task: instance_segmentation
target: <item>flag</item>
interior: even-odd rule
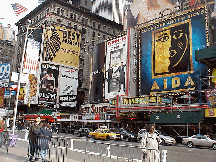
[[[22,13],[27,11],[28,9],[17,3],[13,4],[11,4],[16,15],[17,16],[18,16]]]

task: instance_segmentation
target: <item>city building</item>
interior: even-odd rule
[[[44,46],[42,49],[41,56],[39,64],[44,64],[45,62],[54,66],[59,66],[61,70],[62,67],[70,68],[71,72],[75,70],[78,71],[78,80],[76,81],[78,85],[78,90],[76,87],[76,90],[69,86],[65,87],[64,91],[65,95],[73,92],[73,90],[77,92],[77,94],[74,93],[77,99],[77,104],[71,104],[73,105],[57,103],[64,98],[59,98],[55,100],[55,103],[50,100],[49,103],[44,102],[40,101],[38,105],[42,105],[46,108],[51,107],[52,109],[56,108],[65,109],[70,112],[79,112],[80,105],[84,103],[88,103],[89,99],[90,82],[91,68],[91,58],[93,54],[93,47],[107,39],[118,35],[122,33],[122,25],[121,25],[97,15],[90,12],[88,8],[89,4],[89,1],[77,1],[55,0],[47,0],[44,2],[23,18],[16,23],[18,27],[18,32],[17,36],[18,44],[17,62],[21,62],[22,60],[23,49],[24,47],[27,28],[33,28],[44,29],[45,33],[44,37]],[[65,33],[63,35],[60,39],[66,44],[70,44],[70,40],[74,39],[70,33],[76,33],[77,42],[71,43],[72,46],[77,46],[76,48],[78,55],[78,60],[77,59],[77,55],[75,55],[75,59],[69,63],[70,60],[61,60],[61,56],[58,56],[60,60],[56,57],[54,53],[49,53],[51,48],[53,48],[49,41],[49,29],[51,28],[53,32],[57,31],[59,35],[64,31],[68,31],[69,37],[71,38],[67,39],[63,38]],[[30,104],[30,108],[26,109],[33,112],[39,111],[42,107],[37,107],[37,104]],[[17,69],[19,70],[21,64],[17,64]],[[55,75],[51,74],[54,76],[50,79],[51,81],[53,77],[57,80],[58,76],[55,78]],[[70,46],[69,48],[65,46],[64,48],[68,48],[68,52],[70,52]],[[62,51],[60,51],[61,55],[66,54]],[[72,62],[77,60],[77,63],[74,64]],[[60,38],[55,38],[54,41]],[[71,2],[78,2],[77,4]],[[40,67],[44,70],[48,68],[43,69],[43,67]],[[83,5],[87,7],[82,7]],[[55,87],[58,89],[59,87]]]
[[[92,8],[92,12],[100,16],[105,17],[105,18],[115,22],[119,24],[123,24],[123,14],[124,10],[125,0],[94,0],[92,1],[93,3]]]

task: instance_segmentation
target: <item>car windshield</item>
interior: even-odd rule
[[[103,132],[108,133],[113,133],[109,130],[106,130]]]

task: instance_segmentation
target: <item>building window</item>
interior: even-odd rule
[[[60,8],[57,8],[57,15],[60,15]]]
[[[113,29],[113,34],[115,34],[115,29]]]
[[[82,18],[82,24],[84,24],[84,18]]]
[[[74,14],[74,21],[76,21],[77,16],[78,15]]]
[[[61,15],[64,16],[64,11],[65,10],[61,9]]]
[[[96,24],[94,20],[93,25],[94,28]]]
[[[98,29],[102,28],[101,27],[101,24],[98,24]]]
[[[75,14],[71,13],[70,14],[70,18],[74,19],[73,18],[73,15]]]
[[[92,36],[94,39],[95,35],[95,31],[94,30]]]
[[[103,35],[103,39],[105,40],[105,35]]]
[[[85,0],[85,6],[87,6],[87,0]]]
[[[87,18],[85,24],[88,25],[88,20]]]

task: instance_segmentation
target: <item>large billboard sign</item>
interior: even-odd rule
[[[126,36],[119,37],[110,41],[108,41],[106,47],[107,47],[106,52],[106,63],[105,74],[106,78],[105,87],[105,99],[113,98],[117,96],[115,95],[125,95],[127,87],[126,88],[127,74],[127,36],[125,35]]]
[[[201,7],[196,10],[187,12],[187,13],[171,19],[168,19],[161,23],[157,23],[141,28],[141,54],[140,75],[141,87],[140,89],[141,95],[146,95],[158,93],[176,92],[190,90],[194,90],[198,88],[198,76],[207,76],[207,67],[200,63],[195,60],[195,50],[201,49],[205,48],[208,43],[207,26],[206,12],[207,13],[206,7]]]
[[[77,102],[77,97],[78,79],[78,70],[73,69],[64,67],[60,67],[60,78],[59,91],[60,89],[59,97],[59,101],[61,106],[75,107]]]
[[[27,40],[27,45],[25,53],[25,57],[23,69],[23,73],[37,74],[36,73],[38,65],[39,53],[39,52],[41,48],[42,36],[42,29],[28,29],[30,30],[29,33]]]
[[[211,4],[212,5],[210,9],[213,10],[215,1],[213,0],[126,0],[126,2],[124,8],[124,29],[127,29],[135,26],[139,24],[141,24],[153,22],[162,19],[175,16],[186,12],[187,11],[185,10],[198,8],[199,6],[207,4]]]
[[[3,63],[5,64],[0,64],[0,87],[8,87],[9,83],[10,69],[10,64],[8,63]]]
[[[76,32],[72,29],[68,29],[63,27],[55,26],[54,24],[54,26],[46,28],[44,44],[44,48],[43,59],[45,61],[49,61],[63,65],[73,66],[78,68],[79,66],[79,58],[80,50],[81,34],[78,32]]]
[[[41,70],[40,81],[41,81],[39,89],[39,104],[46,105],[54,105],[56,104],[57,96],[58,78],[59,74],[59,66],[51,64],[47,64],[43,63],[41,66]]]
[[[94,47],[92,59],[92,72],[91,83],[90,98],[90,102],[94,102],[92,101],[98,102],[102,102],[103,98],[103,85],[104,75],[103,71],[104,67],[105,47],[105,43],[100,43],[102,44],[99,44]]]

